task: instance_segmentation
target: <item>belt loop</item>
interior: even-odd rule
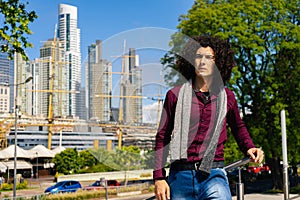
[[[195,171],[198,171],[200,166],[200,162],[196,162],[194,163],[195,169]]]

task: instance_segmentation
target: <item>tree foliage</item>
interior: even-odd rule
[[[66,174],[70,174],[77,173],[80,168],[82,167],[82,160],[79,156],[79,155],[78,151],[74,148],[74,149],[69,148],[65,150],[58,154],[56,154],[52,161],[55,165],[56,171],[60,173]]]
[[[282,182],[279,170],[279,163],[282,158],[281,153],[281,141],[280,110],[285,109],[287,113],[288,157],[290,164],[294,165],[300,162],[299,151],[300,147],[299,120],[299,105],[300,87],[299,76],[300,68],[299,64],[300,50],[300,30],[299,26],[300,8],[300,2],[296,0],[248,0],[244,1],[234,0],[197,0],[189,11],[187,15],[181,15],[178,27],[179,33],[189,36],[208,34],[221,37],[230,41],[235,52],[236,64],[237,65],[233,72],[233,76],[228,86],[236,93],[243,117],[248,127],[254,141],[257,146],[262,146],[266,156],[266,160],[273,166],[274,184],[274,188],[282,188]],[[176,68],[174,64],[174,53],[169,53],[162,59],[164,65]],[[179,37],[174,34],[172,44],[174,45],[173,52],[178,52],[179,47],[175,45],[183,43],[176,41]]]
[[[126,171],[135,169],[139,169],[143,168],[144,159],[141,157],[139,148],[135,146],[125,146],[120,149],[116,149],[112,151],[108,151],[102,148],[84,150],[79,152],[75,149],[67,149],[58,154],[54,157],[52,161],[55,165],[55,168],[57,172],[65,174],[80,173],[104,172],[107,171]]]
[[[24,60],[29,60],[25,52],[25,48],[34,46],[28,40],[27,35],[33,34],[29,28],[29,24],[34,21],[37,17],[35,11],[26,11],[26,4],[22,3],[18,0],[0,0],[0,17],[1,23],[0,28],[0,32],[1,52],[7,52],[10,59],[13,59],[14,52],[21,54]]]

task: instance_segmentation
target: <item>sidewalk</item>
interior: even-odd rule
[[[284,200],[284,194],[263,194],[255,193],[253,194],[245,194],[244,196],[244,200]],[[294,194],[290,194],[289,197],[289,199],[300,199],[300,195]],[[235,195],[232,199],[232,200],[236,200],[237,198]]]
[[[244,195],[244,200],[284,200],[284,194],[266,194],[254,193],[252,194],[248,194]],[[110,199],[111,200],[154,200],[154,198],[150,198],[155,194],[151,193],[153,194],[144,194],[138,195],[134,197],[131,196],[114,198]],[[300,195],[292,194],[289,195],[289,200],[300,199]],[[232,200],[236,200],[238,198],[235,196],[233,196]]]

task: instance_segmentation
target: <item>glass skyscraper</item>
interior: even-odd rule
[[[65,74],[68,81],[66,90],[70,91],[67,96],[67,110],[68,116],[73,116],[73,117],[77,115],[76,108],[76,96],[76,92],[79,92],[80,88],[81,76],[80,78],[81,63],[80,40],[80,30],[77,25],[78,20],[77,19],[77,7],[65,4],[59,4],[58,27],[58,38],[62,44],[62,48],[64,49],[65,53],[65,63],[66,61],[65,67],[66,69]]]
[[[111,116],[111,98],[110,96],[112,92],[112,64],[104,59],[102,59],[102,44],[101,40],[97,40],[95,44],[90,45],[88,48],[88,56],[87,69],[86,86],[88,106],[88,118],[98,120],[104,123],[109,121]]]

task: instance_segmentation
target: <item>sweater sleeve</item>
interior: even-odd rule
[[[174,125],[174,117],[176,105],[176,101],[177,97],[171,90],[167,92],[163,108],[159,126],[156,136],[155,145],[155,158],[153,175],[153,179],[156,180],[161,179],[165,179],[166,177],[165,171],[164,168],[169,151],[169,145],[171,138],[172,132]]]
[[[229,103],[229,111],[227,117],[227,121],[230,128],[240,149],[244,154],[245,155],[247,155],[247,150],[251,148],[254,148],[255,146],[246,127],[246,126],[242,119],[241,119],[237,103],[235,96],[233,92],[229,90],[227,90],[227,96]]]

